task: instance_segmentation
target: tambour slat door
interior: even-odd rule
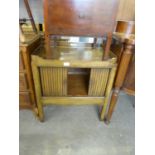
[[[105,68],[93,68],[91,69],[90,78],[89,87],[89,91],[88,95],[91,96],[95,96],[99,97],[100,96],[104,96],[108,80],[109,74],[109,69]]]
[[[66,68],[56,67],[40,67],[40,76],[42,91],[42,95],[45,96],[66,96],[67,94],[67,70]]]

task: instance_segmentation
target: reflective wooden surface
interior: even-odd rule
[[[57,35],[58,34],[62,35],[85,36],[102,36],[107,33],[109,32],[113,32],[117,12],[118,4],[118,0],[60,0],[47,0],[45,1],[44,2],[44,10],[45,26],[46,34],[49,35],[53,34]]]
[[[96,43],[95,48],[94,45],[94,40],[91,38],[87,37],[76,39],[71,37],[71,39],[65,38],[62,37],[57,40],[52,39],[51,44],[51,46],[47,49],[45,44],[42,44],[42,45],[39,51],[35,52],[34,54],[38,55],[43,58],[49,59],[53,59],[67,61],[72,61],[76,60],[83,61],[102,61],[102,60],[104,53],[104,46],[106,46],[102,43],[103,41],[103,39],[99,38]],[[110,53],[110,59],[116,60],[116,56],[111,52]],[[46,50],[49,50],[48,53],[49,53],[48,58]]]

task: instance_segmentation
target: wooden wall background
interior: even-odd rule
[[[125,20],[130,21],[135,20],[135,0],[119,0],[120,2],[117,16],[117,20]]]

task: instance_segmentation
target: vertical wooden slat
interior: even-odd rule
[[[50,94],[50,90],[51,92],[50,87],[50,80],[51,82],[50,78],[51,76],[50,72],[50,68],[48,67],[46,67],[45,70],[46,82],[45,80],[46,84],[46,93],[48,97]]]
[[[104,94],[106,87],[109,75],[109,69],[104,69],[104,72],[100,71],[102,72],[101,79],[101,86],[103,86],[99,88],[101,88],[100,93],[101,96],[106,95]]]
[[[48,92],[48,96],[51,94],[52,94],[52,88],[51,88],[51,84],[53,81],[52,81],[52,68],[48,68],[48,73],[47,73],[47,76],[48,76],[48,81],[50,81],[48,82],[49,83],[49,92]],[[50,82],[50,83],[49,82]]]
[[[44,80],[43,71],[40,67],[40,72],[41,76],[40,77],[42,85],[42,91],[44,97],[45,93],[44,95],[45,89],[45,85]]]
[[[62,92],[63,95],[62,86],[63,86],[63,76],[62,75],[64,74],[62,73],[62,68],[60,68],[60,71],[58,75],[59,76],[61,82],[62,81],[62,83],[60,83],[60,92]],[[61,73],[61,74],[60,74]],[[61,74],[62,74],[62,75]]]
[[[93,71],[95,70],[91,69],[90,73],[89,86],[88,95],[91,96],[92,96],[94,88],[93,90],[92,87],[94,85],[94,81],[92,80],[94,80],[93,75],[94,77]]]
[[[52,80],[51,78],[52,84],[49,86],[52,87],[52,94],[50,95],[55,96],[55,88],[56,90],[55,86],[55,82],[54,75],[55,73],[53,68],[51,68],[51,72]]]
[[[105,60],[109,59],[110,49],[110,48],[112,41],[112,33],[108,33],[107,36],[107,38],[104,52],[103,56],[103,60]]]
[[[67,69],[66,68],[62,68],[63,72],[62,70],[63,74],[63,80],[62,78],[63,82],[62,81],[63,85],[62,83],[63,90],[63,93],[66,97],[67,95]]]
[[[95,78],[98,78],[96,79],[98,82],[96,84],[96,92],[95,96],[101,96],[99,95],[103,92],[99,92],[101,91],[101,87],[104,87],[102,85],[102,81],[105,79],[102,79],[102,69],[98,69],[94,72],[96,72],[96,74]],[[97,79],[98,79],[99,80],[97,80]]]

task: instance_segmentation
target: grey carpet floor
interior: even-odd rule
[[[60,106],[49,106],[44,108],[45,112],[45,122],[41,123],[34,117],[32,112],[27,110],[21,110],[19,114],[20,114],[20,131],[19,135],[20,147],[19,146],[20,155],[134,155],[135,149],[135,131],[134,133],[135,125],[135,110],[133,107],[134,101],[134,97],[121,93],[118,102],[112,119],[110,124],[106,125],[98,119],[98,106],[66,106],[68,107]]]

